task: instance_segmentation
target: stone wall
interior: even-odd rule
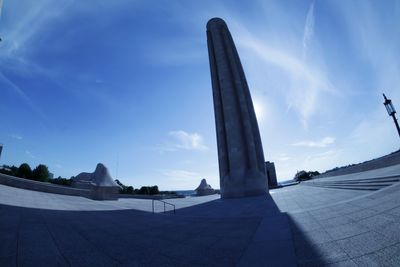
[[[347,167],[343,167],[336,170],[324,173],[320,175],[314,177],[314,179],[343,175],[361,172],[377,169],[386,167],[394,165],[400,164],[400,151],[396,152],[388,155],[375,159],[354,165],[354,166]]]
[[[91,191],[86,189],[80,189],[63,186],[57,185],[25,179],[7,175],[3,174],[0,174],[0,184],[19,188],[24,189],[38,191],[42,192],[60,194],[65,195],[80,196],[90,198]]]

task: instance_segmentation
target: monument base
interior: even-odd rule
[[[92,186],[90,193],[90,198],[94,200],[118,200],[119,192],[119,187],[106,187]]]
[[[248,171],[242,175],[228,176],[222,178],[223,184],[221,182],[221,198],[239,198],[256,196],[263,195],[268,195],[268,185],[265,178],[265,174],[260,172]]]

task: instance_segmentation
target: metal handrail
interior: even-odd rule
[[[164,209],[163,213],[166,213],[166,205],[171,205],[173,207],[173,211],[175,215],[175,205],[164,201],[163,200],[153,199],[152,200],[152,213],[154,213],[154,201],[158,201],[163,203]]]

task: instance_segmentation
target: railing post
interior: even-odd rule
[[[166,213],[167,211],[166,206],[167,204],[172,206],[173,207],[173,211],[175,215],[176,211],[175,205],[161,200],[156,199],[152,199],[152,212],[155,213],[155,211],[154,202],[157,201],[162,202],[164,206],[164,210],[163,213]]]

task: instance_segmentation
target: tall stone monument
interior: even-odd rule
[[[264,157],[261,140],[253,104],[245,76],[234,42],[225,22],[219,18],[213,18],[207,24],[208,51],[210,64],[217,138],[220,179],[221,198],[232,198],[252,196],[266,194],[268,191],[268,185],[266,182]]]

